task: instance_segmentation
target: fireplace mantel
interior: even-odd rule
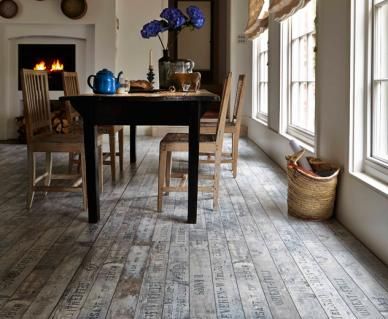
[[[84,78],[102,68],[108,68],[116,71],[116,10],[111,1],[103,0],[94,0],[90,2],[88,11],[84,18],[77,20],[72,20],[64,16],[57,1],[23,1],[20,12],[14,19],[0,19],[0,69],[0,140],[13,138],[17,137],[16,130],[15,117],[22,114],[21,94],[17,86],[17,44],[76,44],[76,63],[80,78]],[[61,91],[52,91],[50,97],[54,99],[61,95]],[[81,83],[81,89],[86,91],[86,83]]]

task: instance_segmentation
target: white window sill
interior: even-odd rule
[[[388,197],[388,185],[362,172],[350,172],[350,175],[365,184],[374,191],[375,191],[381,194],[386,197]]]
[[[300,140],[295,137],[285,133],[282,133],[282,134],[274,130],[270,127],[269,128],[268,123],[264,122],[258,118],[252,117],[250,119],[259,124],[264,126],[277,134],[287,139],[288,141],[293,140],[307,151],[311,153],[311,154],[315,154],[315,148],[310,145]]]
[[[256,117],[251,117],[251,120],[253,120],[263,125],[268,127],[268,122]]]

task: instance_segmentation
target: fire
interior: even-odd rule
[[[56,59],[51,65],[50,69],[47,68],[45,61],[41,61],[35,65],[33,69],[36,70],[41,70],[41,71],[45,70],[49,70],[49,72],[61,71],[64,70],[64,64],[61,63],[59,59]]]
[[[51,67],[50,72],[55,71],[60,71],[64,70],[64,65],[60,63],[59,59],[57,59],[57,60],[53,62]]]
[[[41,62],[35,65],[34,70],[46,70],[46,65],[44,61],[41,61]]]

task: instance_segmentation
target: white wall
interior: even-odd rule
[[[124,71],[124,77],[131,80],[146,79],[149,65],[149,50],[152,49],[153,53],[153,62],[155,77],[155,87],[159,87],[158,72],[158,60],[162,55],[162,47],[157,37],[146,39],[142,38],[140,32],[144,24],[154,19],[160,19],[160,14],[163,8],[168,7],[168,0],[116,0],[117,16],[119,23],[119,27],[117,41],[117,71]],[[138,127],[137,134],[151,135],[151,126]],[[167,32],[162,33],[162,40],[165,46],[167,46]]]
[[[343,169],[339,185],[336,210],[335,214],[339,221],[386,263],[388,263],[388,234],[387,230],[388,220],[388,197],[349,174],[348,167],[348,153],[350,104],[349,100],[350,76],[350,3],[357,0],[324,0],[318,2],[318,24],[317,45],[318,49],[317,62],[317,139],[316,152],[320,157],[334,162],[340,165]],[[285,167],[284,155],[290,153],[287,139],[278,133],[277,121],[270,122],[270,128],[253,120],[249,121],[249,137],[254,141],[281,166]],[[278,86],[279,77],[277,67],[273,65],[276,61],[270,61],[269,76],[270,85]],[[271,90],[270,95],[270,108],[279,108],[278,90]],[[274,34],[270,34],[270,44],[276,48],[279,44],[279,38]]]
[[[156,86],[158,86],[158,68],[158,60],[162,55],[162,47],[157,37],[147,39],[143,39],[140,34],[143,25],[148,22],[154,19],[158,19],[162,9],[168,6],[168,0],[117,0],[117,17],[119,20],[118,43],[117,60],[117,70],[123,70],[125,76],[129,79],[146,79],[146,75],[148,71],[148,58],[149,50],[153,49],[153,64],[155,69],[156,79]],[[164,44],[167,45],[167,31],[163,35]]]
[[[251,115],[251,91],[252,71],[251,65],[252,57],[252,42],[245,39],[243,35],[247,20],[248,12],[248,0],[229,0],[228,6],[229,26],[230,30],[229,31],[229,69],[232,73],[232,93],[231,100],[233,106],[238,78],[239,74],[246,74],[246,87],[243,114],[242,124],[248,126],[248,120]]]
[[[387,230],[388,220],[388,197],[382,194],[350,174],[348,169],[349,139],[349,126],[350,102],[349,98],[350,86],[350,21],[351,1],[357,0],[326,0],[321,2],[319,9],[318,62],[318,78],[320,90],[318,98],[319,110],[319,153],[321,157],[330,159],[340,164],[344,169],[340,182],[336,215],[339,220],[379,257],[388,264],[388,234]]]

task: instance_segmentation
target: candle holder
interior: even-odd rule
[[[153,70],[153,66],[151,64],[149,67],[149,72],[147,74],[147,80],[151,83],[152,87],[154,84],[155,74]]]

